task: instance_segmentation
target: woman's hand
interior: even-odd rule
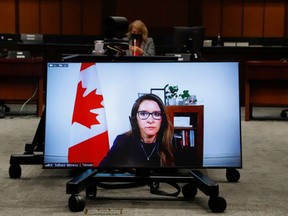
[[[134,46],[129,46],[129,48],[132,52],[136,52],[140,54],[138,55],[143,55],[143,51],[140,47]]]

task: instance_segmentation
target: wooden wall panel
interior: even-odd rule
[[[243,9],[242,0],[232,0],[234,1],[228,0],[223,0],[223,6],[222,25],[222,33],[221,35],[225,37],[241,37],[242,33],[243,15],[242,13]]]
[[[243,37],[262,37],[263,35],[264,14],[264,5],[263,0],[245,0],[244,3],[244,10],[243,29]]]
[[[214,36],[218,36],[216,35],[221,34],[221,25],[222,9],[221,4],[222,0],[203,0],[202,15],[202,25],[205,26],[205,35],[209,37]]]
[[[192,0],[188,1],[188,11],[187,11],[189,19],[188,17],[188,20],[189,26],[198,26],[202,25],[202,12],[203,2],[201,1],[190,1]]]
[[[116,15],[120,16],[124,16],[130,21],[137,19],[141,19],[146,24],[148,28],[162,27],[165,28],[175,26],[184,26],[188,25],[189,17],[189,0],[183,0],[175,2],[175,0],[164,0],[166,1],[148,0],[144,1],[140,0],[117,0],[117,6]]]
[[[15,2],[10,0],[1,0],[0,3],[0,12],[1,16],[0,23],[0,32],[3,33],[15,33],[16,29],[15,16]]]
[[[288,4],[287,0],[202,0],[201,2],[197,0],[167,0],[163,1],[151,0],[141,1],[143,0],[0,0],[0,33],[25,33],[91,35],[99,35],[103,34],[103,20],[108,16],[125,16],[130,21],[137,19],[142,19],[152,31],[157,34],[164,35],[171,30],[173,26],[186,26],[198,24],[206,26],[206,36],[212,37],[220,34],[225,37],[288,37]]]
[[[264,37],[282,37],[284,36],[285,28],[285,0],[278,0],[276,3],[275,0],[266,0],[265,7],[264,27]]]
[[[98,35],[102,34],[102,23],[101,4],[101,0],[84,0],[83,3],[83,7],[82,30],[84,35]]]
[[[62,12],[61,16],[62,24],[62,34],[73,34],[77,35],[82,34],[82,1],[78,0],[70,1],[72,0],[62,0],[62,7],[61,5]]]
[[[39,20],[40,22],[39,15],[39,0],[19,0],[19,31],[22,33],[40,33],[40,25]]]
[[[43,0],[45,1],[41,1],[40,8],[41,13],[40,14],[40,32],[43,34],[60,34],[61,32],[60,12],[60,1],[58,0]]]

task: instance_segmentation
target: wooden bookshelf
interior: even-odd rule
[[[176,166],[202,167],[203,163],[203,121],[204,105],[192,105],[190,106],[166,106],[166,110],[169,117],[174,126],[174,136],[173,143],[175,150],[175,154]],[[183,121],[177,121],[177,125],[175,125],[176,121],[178,117],[183,118]],[[183,125],[180,123],[183,122]]]

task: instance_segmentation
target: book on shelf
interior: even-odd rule
[[[190,130],[189,133],[189,145],[190,147],[194,147],[195,145],[195,134],[194,130]]]
[[[177,148],[190,147],[194,147],[195,145],[195,134],[194,130],[187,130],[183,129],[185,130],[179,130],[175,132],[174,137],[174,147]]]

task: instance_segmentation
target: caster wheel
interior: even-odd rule
[[[10,107],[9,107],[5,105],[5,112],[10,112]]]
[[[150,185],[150,189],[159,189],[160,187],[160,183],[158,182],[152,182]]]
[[[95,186],[89,186],[87,187],[86,188],[86,197],[89,199],[95,199],[96,197],[97,191],[97,187]]]
[[[9,174],[10,178],[20,178],[22,173],[22,170],[20,165],[18,164],[12,164],[11,166],[10,164],[9,170]]]
[[[286,112],[283,110],[280,115],[282,118],[286,118],[287,116],[287,112]]]
[[[240,178],[240,174],[238,170],[234,169],[227,169],[226,172],[226,177],[229,182],[238,182]]]
[[[182,193],[185,199],[191,199],[195,198],[195,197],[197,193],[197,187],[195,185],[191,184],[187,184],[183,186],[182,189]]]
[[[208,200],[208,205],[212,212],[215,213],[220,213],[224,212],[227,206],[226,200],[224,198],[220,197],[210,197],[209,202]]]
[[[70,210],[70,211],[75,212],[79,212],[84,210],[85,206],[85,200],[83,196],[79,194],[74,194],[76,195],[71,195],[68,202],[68,206]]]

